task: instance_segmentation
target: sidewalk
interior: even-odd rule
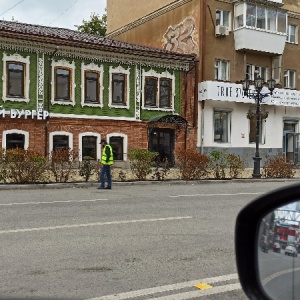
[[[121,186],[146,185],[157,185],[161,184],[170,185],[177,185],[200,184],[225,183],[229,183],[262,182],[283,182],[300,183],[300,178],[281,178],[283,179],[275,178],[262,178],[258,179],[250,178],[243,179],[231,179],[221,180],[215,179],[191,180],[187,181],[183,180],[163,180],[159,181],[155,180],[137,181],[113,181],[113,187]],[[51,189],[74,188],[86,188],[95,187],[95,188],[99,186],[99,182],[93,181],[88,182],[78,182],[58,183],[36,184],[0,184],[0,190],[7,190],[24,189],[28,190],[32,189]]]

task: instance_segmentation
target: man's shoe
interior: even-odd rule
[[[111,189],[111,186],[107,186],[107,187],[104,188],[106,189]]]
[[[100,186],[98,187],[96,188],[98,189],[104,189],[104,187]]]

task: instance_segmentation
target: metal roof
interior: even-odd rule
[[[195,59],[195,55],[178,53],[160,49],[120,41],[94,34],[84,33],[69,29],[37,25],[8,21],[0,20],[0,37],[10,37],[10,38],[44,42],[59,45],[83,47],[100,50],[124,53],[129,54],[134,54],[142,56],[148,56],[165,59],[172,59],[185,62],[193,62]]]

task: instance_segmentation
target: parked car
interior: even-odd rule
[[[298,254],[296,248],[293,246],[287,246],[285,249],[285,255],[287,255],[297,257]]]
[[[280,253],[281,251],[281,247],[279,243],[274,243],[272,247],[274,252]]]

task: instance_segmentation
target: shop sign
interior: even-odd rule
[[[199,101],[204,100],[215,100],[232,102],[255,103],[255,100],[244,95],[242,84],[236,84],[223,82],[213,81],[200,82],[198,86]],[[263,99],[263,103],[270,105],[287,106],[300,107],[300,91],[295,90],[281,89],[275,88],[272,96],[268,96]],[[270,91],[266,88],[263,88],[267,94]],[[262,94],[264,91],[262,89]]]
[[[26,119],[30,119],[45,120],[49,116],[49,112],[48,111],[40,110],[35,110],[13,109],[7,110],[2,106],[0,106],[0,117],[5,118],[7,117],[13,119],[19,119],[23,118]]]

